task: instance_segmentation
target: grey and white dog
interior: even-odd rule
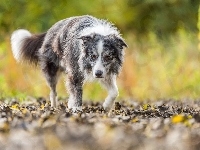
[[[85,81],[92,79],[97,80],[108,90],[108,94],[103,105],[104,109],[109,110],[118,95],[118,90],[116,82],[116,78],[122,66],[124,53],[123,49],[127,46],[116,27],[107,21],[98,19],[89,15],[79,16],[65,19],[58,22],[54,25],[45,33],[35,35],[26,30],[22,29],[16,30],[11,37],[11,44],[14,57],[18,62],[23,61],[30,63],[37,64],[40,66],[50,88],[50,99],[52,108],[57,106],[57,100],[56,85],[61,71],[67,74],[66,79],[69,95],[68,108],[75,110],[81,110],[82,102],[82,87]]]

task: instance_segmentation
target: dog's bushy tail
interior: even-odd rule
[[[45,37],[46,33],[39,34],[37,35],[33,35],[28,31],[23,29],[19,29],[19,30],[14,31],[11,37],[11,45],[14,58],[19,62],[22,62],[27,61],[31,63],[37,64],[39,59],[38,51],[41,47]]]

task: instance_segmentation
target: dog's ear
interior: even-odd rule
[[[123,49],[125,46],[127,48],[128,47],[124,40],[120,37],[114,34],[112,34],[108,36],[109,38],[110,39],[111,39],[114,44],[121,49]]]
[[[77,38],[80,39],[83,41],[84,46],[88,45],[88,43],[91,43],[94,37],[94,34],[89,34],[91,35],[87,35],[83,36]]]

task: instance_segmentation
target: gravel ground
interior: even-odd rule
[[[102,103],[88,101],[83,103],[83,111],[81,112],[73,113],[66,108],[67,104],[64,100],[60,100],[59,108],[55,109],[51,108],[48,102],[43,98],[28,98],[28,100],[20,103],[15,99],[9,100],[5,99],[1,99],[0,104],[0,150],[7,150],[81,150],[112,150],[110,149],[119,150],[133,149],[140,150],[174,150],[196,150],[200,149],[200,100],[164,100],[141,102],[132,100],[115,102],[115,104],[110,112],[105,112],[102,107]]]

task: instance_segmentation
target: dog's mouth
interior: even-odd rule
[[[105,78],[102,76],[95,76],[95,78]]]

